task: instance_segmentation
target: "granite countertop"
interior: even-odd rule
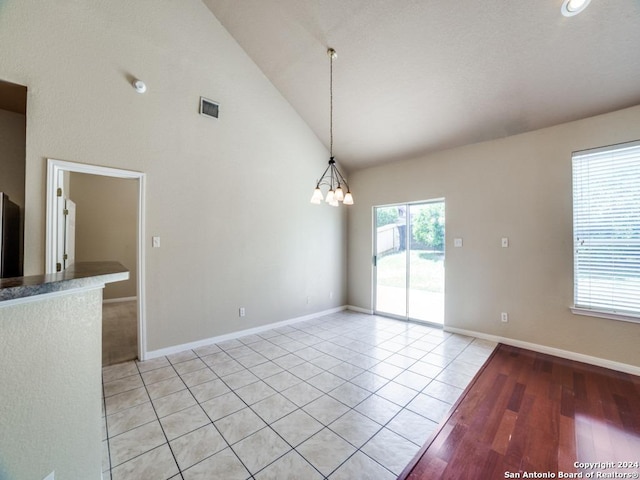
[[[117,262],[82,262],[76,263],[64,271],[59,273],[0,279],[0,304],[4,301],[84,287],[103,284],[125,280],[129,279],[129,272],[124,266]]]

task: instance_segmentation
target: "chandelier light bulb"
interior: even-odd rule
[[[335,194],[333,190],[329,190],[326,196],[326,199],[325,199],[327,203],[331,204],[331,202],[333,202],[335,198]]]
[[[335,199],[338,201],[343,201],[344,199],[344,193],[341,187],[339,185],[335,191]]]
[[[346,205],[353,205],[354,203],[353,197],[351,193],[349,192],[347,192],[344,197],[343,203]]]
[[[311,200],[312,205],[313,204],[321,204],[321,203],[323,199],[323,195],[319,187],[315,188]]]

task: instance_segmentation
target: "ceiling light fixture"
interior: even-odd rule
[[[330,158],[328,164],[320,179],[317,183],[311,199],[311,203],[316,204],[320,204],[324,198],[326,202],[333,206],[338,206],[340,201],[346,205],[353,205],[354,203],[347,181],[337,168],[333,152],[333,61],[337,56],[337,52],[332,48],[328,48],[327,53],[330,59]],[[323,194],[320,187],[325,185],[329,187],[326,197]]]
[[[564,0],[561,9],[562,14],[567,17],[575,16],[583,11],[589,4],[591,0]]]

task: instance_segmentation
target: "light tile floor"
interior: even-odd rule
[[[103,479],[121,480],[274,479],[358,479],[393,480],[409,462],[442,419],[495,347],[493,343],[445,332],[427,326],[347,311],[144,362],[132,361],[104,368]]]

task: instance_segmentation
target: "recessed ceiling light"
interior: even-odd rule
[[[570,17],[578,14],[584,10],[589,4],[591,0],[564,0],[561,9],[562,14],[567,17]]]

